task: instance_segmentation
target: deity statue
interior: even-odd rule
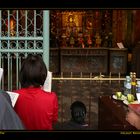
[[[93,25],[91,20],[89,18],[87,21],[86,28],[90,35],[91,33],[92,35],[92,27]]]
[[[65,47],[67,46],[66,40],[66,36],[64,32],[63,33],[61,37],[62,37],[62,46]]]
[[[66,33],[67,37],[71,37],[70,36],[72,33],[74,37],[75,36],[77,31],[76,27],[77,29],[76,24],[74,20],[74,15],[70,15],[69,14],[68,19],[66,26]]]
[[[81,33],[80,31],[78,34],[78,45],[83,48],[85,48],[84,40],[83,35],[82,31]]]
[[[99,33],[96,33],[95,39],[96,37],[95,43],[95,47],[101,47],[101,39]]]
[[[92,40],[90,35],[89,34],[87,42],[90,49],[92,46]]]
[[[109,32],[108,39],[108,47],[111,48],[112,46],[112,40],[113,36],[112,38],[112,32]]]
[[[70,47],[72,47],[73,48],[75,43],[75,39],[72,31],[69,38]]]

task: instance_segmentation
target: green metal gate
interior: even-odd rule
[[[43,58],[46,65],[49,69],[49,11],[41,10],[0,10],[0,67],[4,68],[4,73],[1,82],[1,89],[6,90],[12,90],[20,88],[19,77],[19,72],[21,65],[22,62],[28,54],[32,53],[36,54],[40,54]]]

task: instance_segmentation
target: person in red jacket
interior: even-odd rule
[[[38,55],[33,55],[31,54],[27,56],[27,58],[23,61],[19,75],[19,79],[21,84],[21,89],[20,89],[13,91],[20,94],[14,108],[16,112],[17,113],[24,124],[26,129],[29,130],[53,130],[53,124],[57,122],[58,116],[58,101],[57,96],[55,92],[47,92],[43,90],[43,85],[47,76],[47,69],[45,64],[42,58]]]

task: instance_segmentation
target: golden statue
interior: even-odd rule
[[[95,39],[96,37],[95,43],[95,47],[101,47],[101,39],[99,33],[96,33]]]
[[[66,33],[67,37],[71,37],[70,36],[72,33],[74,37],[76,34],[77,28],[76,30],[77,26],[76,28],[76,23],[74,21],[74,14],[73,16],[72,14],[68,16],[68,21],[66,25]]]

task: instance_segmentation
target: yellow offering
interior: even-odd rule
[[[134,95],[132,94],[127,94],[127,99],[129,103],[134,101]]]
[[[119,99],[122,97],[122,92],[116,92],[116,96],[118,100]]]

